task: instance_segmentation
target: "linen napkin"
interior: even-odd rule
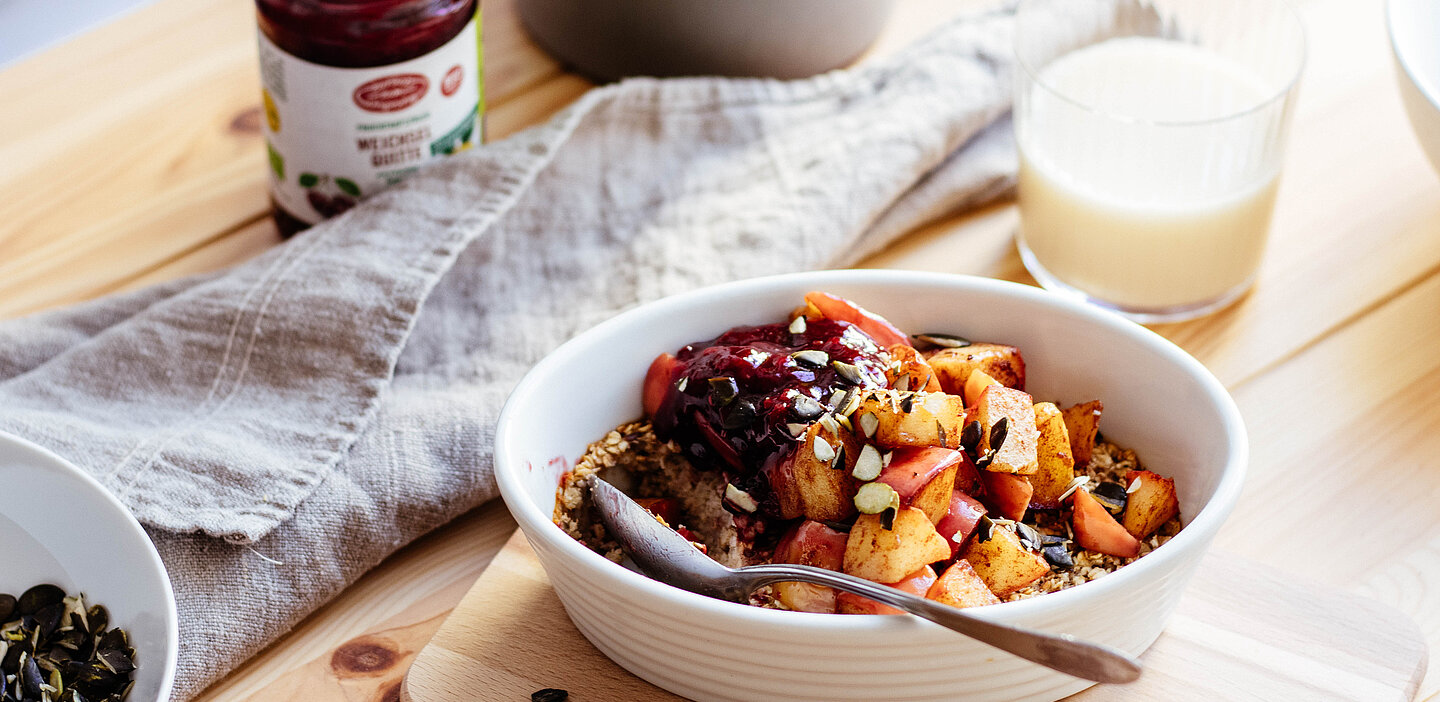
[[[1009,128],[1011,15],[998,11],[959,19],[890,59],[797,82],[722,79],[632,80],[592,91],[549,123],[437,165],[356,209],[238,267],[0,324],[0,428],[42,443],[95,475],[143,521],[167,565],[178,597],[182,644],[175,699],[188,699],[288,629],[402,545],[496,495],[491,466],[493,423],[510,388],[533,363],[568,337],[632,305],[714,282],[850,263],[914,226],[1006,193],[1016,168]]]

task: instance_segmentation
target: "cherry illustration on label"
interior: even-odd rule
[[[463,82],[463,70],[461,65],[457,64],[449,69],[441,80],[440,87],[443,96],[449,97],[455,94],[461,86]]]

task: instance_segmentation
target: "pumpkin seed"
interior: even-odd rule
[[[873,437],[878,427],[878,419],[873,413],[865,412],[860,414],[858,421],[859,427],[863,435],[867,438]]]
[[[997,524],[988,516],[982,515],[977,522],[974,533],[977,543],[984,543],[989,541],[993,535],[993,531]]]
[[[973,455],[978,447],[981,437],[981,430],[978,421],[972,421],[964,425],[961,433],[960,440],[961,447]]]
[[[883,462],[879,452],[873,445],[867,444],[861,449],[852,472],[852,476],[861,481],[871,481],[878,478],[883,468]]]
[[[830,362],[829,355],[823,351],[811,349],[807,349],[791,354],[791,357],[801,364],[814,368],[818,368],[824,366]]]
[[[858,489],[853,500],[857,510],[863,514],[879,514],[891,508],[898,510],[900,503],[899,495],[890,485],[880,482],[867,482]]]
[[[795,413],[802,418],[807,419],[815,419],[825,412],[825,407],[813,398],[807,395],[801,394],[796,397],[794,408]]]
[[[732,403],[729,409],[722,417],[722,426],[727,429],[738,429],[751,423],[757,418],[757,411],[755,405],[749,400],[743,399]]]
[[[1073,559],[1069,551],[1062,544],[1044,546],[1041,551],[1044,558],[1053,568],[1061,570],[1071,570],[1074,566]]]
[[[35,613],[47,606],[60,603],[65,599],[65,592],[55,585],[43,584],[31,588],[23,593],[19,598],[17,604],[17,611],[22,615]]]
[[[725,493],[725,498],[728,502],[744,512],[753,513],[757,511],[759,505],[757,501],[747,492],[738,488],[734,484],[727,483]]]
[[[818,435],[814,437],[813,446],[813,453],[816,459],[822,462],[830,462],[835,456],[835,452],[833,447],[822,437]]]
[[[737,397],[739,393],[738,385],[733,377],[722,376],[709,379],[710,395],[717,405],[722,406],[727,405]]]
[[[885,531],[893,530],[894,520],[898,513],[898,508],[894,507],[890,507],[881,513],[881,526]]]
[[[1033,527],[1022,522],[1016,522],[1014,525],[1016,532],[1023,546],[1031,550],[1039,550],[1042,542],[1040,533]]]
[[[861,385],[865,384],[866,378],[862,371],[856,365],[837,360],[831,362],[831,365],[842,380],[852,385]]]
[[[967,339],[955,335],[940,333],[923,333],[914,335],[913,334],[912,338],[923,343],[944,348],[959,348],[972,345],[972,342]]]

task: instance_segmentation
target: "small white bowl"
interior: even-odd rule
[[[0,504],[0,592],[18,596],[32,586],[44,583],[56,584],[72,595],[82,592],[88,605],[101,604],[109,611],[111,625],[127,630],[136,653],[135,685],[128,699],[140,702],[168,700],[178,653],[177,611],[167,571],[143,529],[118,500],[89,475],[52,452],[12,435],[0,433],[0,493],[7,496]]]
[[[1102,430],[1108,438],[1137,451],[1148,468],[1176,479],[1185,527],[1172,541],[1117,573],[1066,591],[976,610],[977,614],[1002,622],[1075,635],[1139,654],[1157,638],[1198,562],[1238,497],[1247,461],[1247,439],[1239,412],[1223,387],[1201,364],[1161,337],[1127,320],[1036,288],[981,278],[908,272],[847,270],[752,279],[675,296],[624,313],[571,340],[538,364],[515,389],[497,424],[496,473],[505,502],[528,537],[575,626],[614,662],[664,689],[700,700],[1057,699],[1093,684],[1057,673],[912,617],[811,614],[763,609],[715,600],[666,586],[611,562],[573,540],[551,522],[558,480],[591,443],[619,424],[641,416],[640,386],[651,359],[693,341],[711,338],[736,325],[779,321],[811,289],[847,296],[911,332],[944,332],[1020,346],[1027,363],[1027,389],[1037,397],[1066,404],[1098,398],[1105,402]]]
[[[1440,0],[1389,0],[1387,4],[1387,21],[1402,99],[1413,130],[1435,169],[1440,172]]]

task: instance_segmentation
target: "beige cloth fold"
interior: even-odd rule
[[[1015,165],[1008,124],[1011,17],[997,14],[957,20],[893,58],[799,82],[712,79],[634,80],[595,90],[545,125],[440,164],[341,217],[232,269],[0,325],[0,427],[53,448],[101,479],[147,526],[170,571],[180,605],[182,649],[175,699],[187,699],[274,639],[400,546],[496,495],[491,469],[493,423],[510,388],[533,363],[568,337],[626,308],[676,292],[734,279],[849,263],[925,221],[1002,195],[1011,185]]]

